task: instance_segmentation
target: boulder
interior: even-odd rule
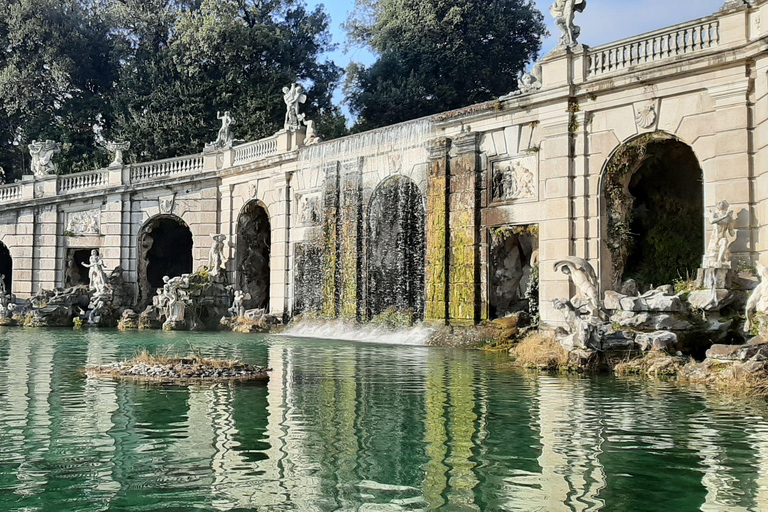
[[[620,301],[621,310],[626,311],[636,312],[647,311],[648,307],[643,298],[639,297],[623,297]]]
[[[662,313],[620,311],[611,316],[611,322],[618,325],[620,328],[644,331],[675,330],[684,330],[690,328],[690,323],[686,321],[677,319],[671,315]]]
[[[615,291],[606,291],[604,299],[604,306],[606,310],[613,311],[621,310],[621,300],[627,297],[627,296]]]
[[[635,349],[635,335],[630,331],[614,331],[610,330],[604,333],[601,338],[601,350],[605,352],[626,351],[630,351]]]
[[[718,289],[714,290],[697,290],[690,293],[688,299],[689,304],[693,308],[709,312],[718,311],[734,302],[736,298],[733,293],[726,289]]]
[[[657,293],[645,298],[644,298],[648,310],[659,312],[682,312],[684,308],[682,301],[678,296],[665,293]]]
[[[654,352],[669,351],[672,347],[678,343],[678,338],[675,333],[668,331],[657,331],[652,333],[645,333],[639,334],[635,340],[635,342],[641,350]]]
[[[126,309],[120,319],[118,326],[119,330],[130,330],[139,329],[139,315],[135,311],[131,309]]]
[[[636,281],[632,279],[627,279],[622,285],[621,290],[621,294],[627,296],[639,296],[639,289]]]

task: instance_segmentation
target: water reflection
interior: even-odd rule
[[[754,511],[768,509],[768,409],[764,406],[677,388],[671,384],[519,374],[506,368],[503,359],[478,353],[301,340],[237,338],[201,335],[194,344],[207,355],[230,356],[271,366],[272,376],[268,385],[153,386],[85,379],[77,370],[85,365],[129,357],[140,345],[158,349],[183,338],[98,332],[16,331],[0,334],[0,510],[256,510],[265,511],[438,510],[461,511],[508,510],[578,511],[599,510]]]

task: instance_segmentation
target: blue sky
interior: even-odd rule
[[[588,8],[577,16],[576,23],[582,27],[580,42],[591,46],[595,46],[681,22],[694,19],[714,13],[723,5],[725,0],[588,0]],[[328,57],[344,68],[351,61],[371,64],[376,59],[368,50],[354,48],[344,51],[345,34],[341,26],[354,6],[354,0],[306,0],[310,7],[323,4],[332,19],[332,31],[335,42],[339,44],[339,49]],[[554,0],[535,0],[535,4],[545,15],[545,20],[552,35],[544,41],[542,56],[556,45],[557,41],[555,35],[560,32],[554,27],[548,9]],[[337,93],[337,100],[341,101],[341,94]]]

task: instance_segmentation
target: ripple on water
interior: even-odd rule
[[[0,342],[0,510],[124,511],[191,510],[329,511],[334,510],[635,510],[768,510],[768,409],[766,405],[726,399],[697,391],[684,391],[670,384],[603,378],[562,378],[517,373],[506,368],[498,356],[453,350],[295,338],[177,333],[137,333],[4,330]],[[188,338],[205,355],[236,358],[274,368],[268,385],[156,386],[84,378],[77,369],[129,357],[143,346],[152,351],[186,350]]]

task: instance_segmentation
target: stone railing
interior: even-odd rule
[[[17,183],[0,186],[0,202],[9,202],[21,199],[22,197],[22,185],[18,183]]]
[[[184,174],[202,171],[204,166],[204,157],[201,155],[190,156],[137,164],[131,167],[130,179],[131,183],[138,182]]]
[[[106,187],[109,183],[109,170],[105,169],[86,172],[62,176],[58,178],[57,190],[59,194],[64,194],[85,189]]]
[[[624,70],[631,67],[648,63],[653,63],[678,56],[691,54],[719,46],[720,37],[719,20],[709,18],[676,26],[672,29],[663,29],[588,50],[587,77],[592,77]]]
[[[275,136],[269,138],[241,145],[233,148],[234,153],[233,165],[240,165],[249,163],[274,155],[278,154],[278,138]]]

